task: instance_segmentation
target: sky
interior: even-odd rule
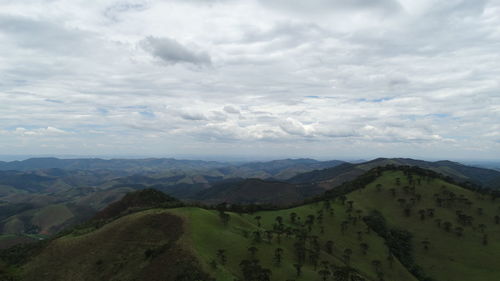
[[[425,159],[500,159],[500,0],[307,0],[110,0],[94,1],[72,0],[0,0],[0,154],[19,155],[118,155],[280,158],[287,157],[311,157],[319,159],[365,159],[377,157],[409,157]]]

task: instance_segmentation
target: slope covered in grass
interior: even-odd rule
[[[318,203],[285,210],[257,212],[253,214],[242,214],[228,213],[231,218],[227,225],[223,225],[217,211],[194,208],[184,208],[172,210],[173,213],[181,215],[187,219],[192,246],[207,270],[218,280],[222,281],[243,278],[241,261],[257,259],[261,266],[271,270],[270,280],[322,280],[319,272],[325,268],[331,273],[347,265],[345,261],[346,248],[351,250],[349,265],[355,269],[364,280],[377,280],[377,272],[372,263],[374,260],[385,261],[389,252],[382,239],[373,232],[367,233],[367,226],[360,220],[354,225],[349,225],[343,235],[340,226],[348,216],[341,205],[337,204],[332,205],[333,214],[323,211],[323,223],[316,222],[310,232],[305,228],[300,227],[302,221],[310,215],[317,217],[323,208],[323,203]],[[416,280],[399,262],[395,261],[391,269],[388,264],[382,266],[386,270],[385,276],[386,280]],[[303,263],[297,258],[297,242],[301,240],[298,234],[291,229],[302,229],[308,238],[304,240],[306,251],[306,259]],[[267,235],[266,230],[273,230],[277,217],[283,218],[284,229],[291,228],[280,234],[274,232],[270,240]],[[313,240],[317,240],[320,249],[316,261],[311,260],[310,251],[315,247]],[[282,248],[281,263],[277,264],[276,255],[276,248]],[[371,246],[364,255],[362,251],[360,243],[366,243]],[[227,261],[224,265],[221,260],[221,256],[217,254],[219,250],[223,250]],[[331,255],[326,248],[327,241],[333,242]],[[302,263],[301,273],[298,277],[297,270],[293,265]],[[297,223],[292,223],[290,217],[293,212],[297,215]],[[261,239],[260,243],[256,238],[256,232],[260,233]],[[257,249],[254,256],[249,249],[253,247]],[[361,232],[361,238],[358,237],[358,231]]]
[[[407,175],[400,171],[388,171],[365,188],[347,195],[348,200],[352,200],[355,207],[360,209],[367,213],[373,210],[379,211],[390,225],[407,230],[413,235],[412,244],[414,249],[415,263],[422,267],[423,271],[436,280],[446,281],[467,280],[500,280],[500,227],[499,223],[500,207],[500,200],[476,193],[445,182],[439,179],[427,179],[421,176]]]
[[[92,232],[81,235],[70,234],[52,241],[44,248],[42,252],[23,267],[22,280],[72,280],[76,281],[99,280],[197,280],[198,275],[196,271],[197,263],[196,259],[178,243],[183,234],[182,219],[163,211],[149,210],[122,217]]]
[[[220,204],[214,209],[195,207],[161,208],[139,211],[135,213],[117,212],[119,218],[109,218],[110,222],[77,229],[50,241],[22,265],[18,276],[23,280],[34,280],[42,274],[51,280],[209,280],[208,275],[218,281],[249,280],[272,281],[295,280],[318,281],[322,280],[397,281],[437,280],[441,281],[500,280],[498,265],[500,260],[500,203],[493,196],[480,194],[446,182],[431,172],[398,167],[373,170],[364,176],[306,204],[288,209],[261,211],[249,213],[230,205]]]

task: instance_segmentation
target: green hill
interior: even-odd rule
[[[498,265],[500,258],[500,202],[494,195],[478,193],[448,182],[433,172],[416,168],[390,166],[385,168],[375,168],[354,181],[346,183],[305,204],[287,209],[265,210],[249,213],[249,209],[241,206],[221,204],[214,210],[197,207],[157,208],[119,216],[105,224],[88,224],[75,229],[34,248],[24,249],[20,246],[0,253],[5,265],[0,265],[0,272],[24,280],[210,280],[209,276],[217,281],[250,280],[368,280],[372,281],[385,280],[400,281],[411,280],[468,281],[472,280],[485,281],[500,280]]]
[[[495,170],[476,167],[464,165],[456,162],[448,161],[440,161],[432,162],[407,158],[380,158],[369,161],[355,164],[345,163],[334,167],[302,173],[288,179],[287,182],[298,184],[315,182],[325,189],[330,189],[340,185],[346,181],[350,181],[370,170],[376,167],[383,167],[387,165],[404,166],[414,166],[433,171],[443,175],[458,182],[464,182],[474,185],[492,189],[500,189],[500,172]]]

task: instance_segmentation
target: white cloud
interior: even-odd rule
[[[53,127],[50,126],[45,128],[27,129],[22,127],[18,127],[14,130],[12,131],[8,131],[4,130],[3,132],[6,134],[10,134],[22,136],[50,136],[65,135],[69,134],[69,132]]]
[[[54,153],[118,153],[133,149],[139,153],[206,153],[219,154],[260,152],[265,155],[335,156],[352,153],[353,157],[384,156],[470,157],[487,158],[500,157],[498,137],[500,114],[500,58],[498,54],[500,7],[499,1],[409,1],[405,0],[355,1],[285,1],[279,0],[259,1],[196,0],[144,1],[105,0],[94,3],[67,0],[43,1],[0,1],[0,135],[0,154],[14,150],[38,152],[42,144]]]

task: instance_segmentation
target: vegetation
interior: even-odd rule
[[[373,169],[362,176],[303,204],[284,209],[251,205],[218,204],[212,208],[176,205],[178,201],[160,195],[151,190],[125,199],[101,214],[91,227],[87,225],[67,232],[39,247],[2,254],[4,262],[3,270],[26,280],[35,280],[41,272],[50,276],[50,280],[87,280],[92,276],[94,280],[209,280],[226,281],[305,280],[426,281],[499,280],[498,263],[500,248],[500,202],[496,193],[477,189],[474,185],[453,183],[451,179],[421,168],[402,166],[388,166]],[[147,204],[137,204],[132,202],[147,202]]]

